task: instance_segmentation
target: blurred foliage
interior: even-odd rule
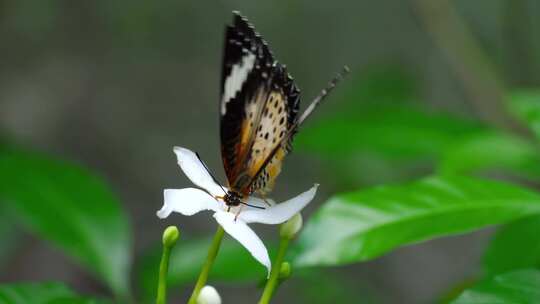
[[[528,126],[538,139],[540,139],[540,90],[536,89],[522,89],[513,91],[507,99],[507,106],[512,113],[524,123]]]
[[[452,177],[432,177],[400,186],[382,186],[350,193],[335,195],[312,216],[301,233],[297,244],[294,261],[297,266],[338,265],[372,259],[400,246],[437,237],[470,231],[490,225],[504,223],[520,217],[540,213],[540,194],[511,184],[453,175]]]
[[[523,303],[540,303],[540,270],[526,269],[513,272],[502,274],[486,280],[479,283],[475,286],[466,290],[455,300],[450,303],[454,304],[492,304]]]
[[[457,118],[444,113],[424,110],[416,97],[414,86],[407,75],[398,69],[386,68],[381,71],[374,71],[363,77],[358,76],[344,81],[345,91],[340,97],[338,110],[328,110],[332,114],[326,116],[321,120],[303,128],[295,140],[295,146],[300,149],[326,157],[333,158],[365,153],[379,156],[389,160],[410,161],[414,159],[432,159],[446,147],[453,137],[471,133],[480,129],[480,124],[471,120]]]
[[[341,173],[337,177],[352,175],[360,176],[370,171],[369,176],[386,174],[377,171],[392,171],[391,175],[396,175],[405,170],[418,171],[418,166],[431,167],[430,171],[444,174],[473,173],[485,171],[501,171],[530,179],[538,179],[540,175],[540,151],[538,145],[521,136],[504,131],[497,130],[473,120],[446,113],[427,110],[418,103],[413,102],[415,94],[412,86],[405,76],[396,77],[400,72],[392,73],[376,73],[367,79],[359,78],[349,88],[343,97],[346,101],[344,106],[331,115],[301,131],[295,143],[304,151],[317,154],[328,160],[333,169]],[[531,106],[523,107],[528,109],[529,116],[533,116]],[[355,167],[355,162],[362,162]]]
[[[378,104],[376,105],[365,105],[361,111],[354,111],[343,108],[343,113],[337,114],[333,117],[328,117],[317,124],[311,125],[300,133],[297,142],[302,148],[330,157],[348,156],[364,152],[378,155],[393,160],[405,160],[423,159],[432,160],[449,146],[455,138],[481,130],[478,125],[471,121],[458,119],[444,114],[429,114],[406,104]]]
[[[0,251],[0,271],[9,260],[9,256],[14,252],[17,247],[19,234],[16,228],[17,224],[10,216],[8,212],[4,206],[0,204],[0,238],[1,242]]]
[[[525,268],[540,268],[540,216],[533,216],[515,221],[500,228],[486,250],[483,260],[485,275],[492,276],[514,270]]]
[[[352,280],[344,276],[328,272],[318,271],[313,271],[312,269],[303,271],[296,282],[289,282],[299,289],[298,298],[302,299],[302,303],[322,304],[331,303],[346,303],[354,299],[354,303],[378,303],[370,290],[366,287],[364,283],[357,280]]]
[[[96,273],[120,296],[127,296],[129,291],[128,279],[130,266],[131,238],[127,217],[116,198],[102,180],[77,165],[50,157],[43,154],[4,144],[0,148],[0,199],[14,216],[33,232],[63,249],[66,253],[80,261],[89,270]]]
[[[339,91],[335,93],[342,102],[331,101],[335,104],[340,104],[339,109],[338,107],[328,106],[326,112],[331,112],[335,108],[337,113],[342,113],[344,109],[360,114],[363,112],[365,106],[381,105],[418,104],[419,99],[417,90],[417,86],[412,77],[408,72],[396,66],[383,66],[377,65],[369,68],[362,73],[355,73],[354,71],[340,84]]]
[[[108,301],[86,298],[78,295],[73,291],[62,283],[54,282],[43,282],[41,283],[29,283],[7,284],[0,285],[0,303],[11,304],[69,304],[101,304],[112,303]]]

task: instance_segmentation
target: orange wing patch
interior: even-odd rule
[[[249,101],[245,106],[245,116],[242,121],[239,133],[239,140],[235,145],[234,151],[236,156],[235,161],[237,165],[236,167],[231,167],[229,176],[228,177],[231,186],[239,187],[244,184],[249,183],[250,179],[249,172],[246,172],[250,165],[246,165],[252,157],[250,151],[257,135],[257,129],[260,124],[263,110],[260,105],[265,103],[268,93],[262,86],[257,91],[252,100]]]
[[[261,114],[260,122],[255,134],[255,137],[247,167],[247,174],[251,177],[255,176],[276,145],[280,142],[287,133],[288,129],[287,107],[287,101],[282,92],[272,91],[269,95],[265,106]],[[281,164],[287,152],[286,147],[282,147],[276,154],[261,173],[257,179],[252,185],[250,191],[252,192],[258,190],[264,194],[270,192],[273,187],[275,179],[279,174],[281,170]]]

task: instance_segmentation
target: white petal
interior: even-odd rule
[[[274,205],[265,209],[258,209],[245,207],[243,212],[240,213],[238,217],[247,223],[279,224],[286,221],[304,208],[315,196],[318,185],[317,183],[309,190],[285,202]]]
[[[217,201],[207,193],[202,190],[194,188],[186,188],[182,189],[164,189],[164,203],[162,208],[157,212],[157,216],[162,219],[168,217],[173,212],[177,212],[187,216],[189,216],[204,210],[212,210],[217,211],[223,203]]]
[[[222,226],[224,230],[243,245],[252,255],[255,259],[266,267],[269,275],[271,268],[271,264],[266,247],[260,239],[250,227],[245,223],[239,219],[235,219],[235,214],[228,212],[220,211],[213,214],[218,223]]]
[[[178,163],[182,170],[189,179],[196,185],[207,190],[211,194],[215,196],[221,196],[225,194],[218,184],[216,184],[211,176],[205,167],[194,152],[188,149],[180,147],[174,147],[174,152],[177,157]]]
[[[247,199],[247,203],[251,205],[263,208],[268,208],[266,207],[272,206],[276,204],[272,199],[266,198],[263,201],[263,199],[252,196],[251,196]]]

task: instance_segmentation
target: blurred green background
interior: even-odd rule
[[[220,179],[224,180],[219,150],[218,98],[224,26],[231,21],[231,10],[240,10],[264,37],[280,62],[285,63],[302,91],[304,107],[345,63],[351,68],[351,74],[304,127],[305,135],[299,134],[296,151],[288,157],[273,196],[280,199],[303,191],[316,181],[321,184],[320,192],[305,214],[305,218],[334,192],[354,190],[381,183],[400,181],[432,172],[432,150],[449,148],[438,144],[448,137],[460,137],[460,130],[478,122],[523,134],[522,127],[507,115],[503,102],[509,88],[540,86],[540,3],[534,0],[444,1],[435,0],[333,1],[284,1],[264,2],[242,1],[134,1],[0,0],[0,132],[26,145],[86,165],[103,177],[118,195],[134,229],[132,249],[137,259],[157,242],[167,224],[178,224],[185,239],[208,235],[216,228],[206,213],[191,217],[170,217],[165,223],[154,215],[162,203],[162,189],[191,186],[178,167],[171,148],[177,144],[199,152]],[[339,295],[353,303],[429,303],[478,271],[480,258],[493,230],[489,229],[463,236],[449,237],[403,248],[373,261],[327,270],[322,276],[293,279],[279,290],[275,303],[325,303]],[[0,282],[27,280],[63,280],[80,293],[107,295],[107,289],[57,249],[5,220],[10,237],[1,239]],[[376,147],[350,158],[332,142],[328,150],[307,132],[326,119],[333,119],[338,140],[374,143]],[[248,284],[214,283],[210,277],[210,284],[216,285],[226,303],[252,303],[261,291]],[[339,125],[345,108],[349,117],[396,126],[371,137]],[[445,121],[441,113],[450,113],[468,122],[449,126],[444,138],[430,135],[429,128]],[[377,121],[377,114],[387,109],[406,109],[413,105],[429,113],[430,120],[399,113]],[[420,142],[426,155],[392,144],[401,140]],[[274,227],[257,227],[269,244],[276,233]],[[420,123],[409,131],[399,128],[400,118]],[[191,283],[183,289],[171,289],[171,294],[184,299],[191,289]],[[374,155],[380,145],[390,155]],[[410,160],[409,153],[420,157]],[[204,254],[192,258],[203,260]]]

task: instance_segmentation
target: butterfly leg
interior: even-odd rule
[[[267,201],[266,197],[262,197],[261,199],[265,202],[265,204],[269,206],[270,207],[273,205],[271,203]]]
[[[268,207],[270,207],[273,205],[269,203],[266,196],[266,193],[262,191],[258,190],[257,193],[258,193],[260,197]]]
[[[244,206],[245,205],[240,205],[235,215],[235,219],[234,220],[236,221],[239,215],[242,210],[242,209]]]

